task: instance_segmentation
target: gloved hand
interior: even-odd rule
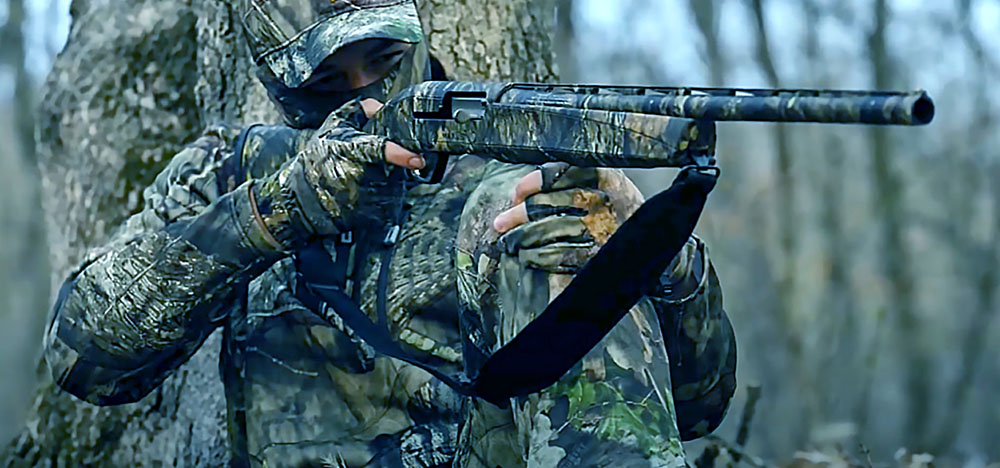
[[[574,273],[586,263],[643,201],[642,196],[621,172],[606,169],[574,167],[564,163],[549,163],[523,177],[517,184],[513,198],[515,206],[499,215],[494,221],[494,229],[501,234],[500,244],[508,255],[516,255],[530,267],[555,273]],[[705,271],[702,260],[703,244],[693,236],[660,278],[659,286],[650,291],[653,295],[673,299],[680,299],[694,293],[703,282]]]
[[[523,177],[516,187],[513,199],[515,206],[499,215],[494,221],[494,229],[503,235],[499,242],[508,255],[518,255],[521,261],[533,268],[556,273],[572,273],[582,266],[610,237],[624,219],[624,211],[631,212],[632,207],[615,207],[609,194],[601,189],[601,176],[603,169],[574,167],[564,163],[549,163]]]
[[[362,132],[357,126],[377,110],[377,102],[366,103],[356,100],[350,102],[330,116],[299,155],[280,168],[276,173],[262,180],[255,188],[254,198],[260,222],[272,239],[265,239],[268,243],[285,250],[290,250],[312,237],[336,234],[348,228],[347,216],[357,204],[362,176],[371,169],[385,170],[385,163],[410,169],[421,169],[425,163],[422,157],[383,137]]]
[[[183,231],[181,235],[205,251],[231,263],[246,265],[258,259],[275,259],[304,245],[316,237],[336,234],[349,228],[350,214],[355,209],[361,190],[361,178],[370,171],[384,172],[389,165],[418,170],[425,165],[423,158],[384,138],[362,132],[358,127],[380,107],[377,102],[362,102],[355,99],[333,113],[312,136],[304,149],[274,172],[261,178],[248,180],[212,205],[195,219],[176,228]]]

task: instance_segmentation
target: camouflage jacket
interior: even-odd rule
[[[238,130],[220,125],[178,153],[144,193],[144,208],[125,222],[105,245],[92,251],[61,289],[46,341],[46,357],[56,381],[67,391],[99,406],[139,401],[196,351],[213,330],[223,327],[223,370],[234,466],[467,467],[673,466],[683,464],[681,440],[706,434],[721,421],[735,386],[735,340],[722,307],[719,285],[703,244],[693,237],[662,281],[662,292],[642,300],[602,343],[560,381],[541,393],[513,400],[507,409],[458,394],[417,366],[381,355],[343,323],[321,321],[298,295],[301,273],[292,257],[267,264],[230,269],[177,237],[174,225],[200,217],[243,180],[271,175],[302,149],[309,134],[284,127],[254,126],[237,145]],[[387,326],[394,341],[417,354],[427,367],[461,372],[466,349],[488,354],[508,341],[568,283],[571,271],[557,268],[563,242],[515,252],[500,249],[490,220],[509,205],[514,184],[532,168],[463,157],[455,161],[442,184],[411,187],[404,196],[408,212],[388,271]],[[319,242],[336,263],[353,256],[359,275],[349,278],[361,309],[375,321],[376,280],[387,226],[373,217],[370,224]],[[621,222],[642,200],[620,171],[602,171],[602,185],[615,201],[613,221]]]

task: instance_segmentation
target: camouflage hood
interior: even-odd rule
[[[258,65],[266,65],[270,72],[287,87],[296,88],[306,81],[323,60],[345,45],[365,39],[387,39],[416,44],[423,42],[423,34],[416,8],[412,0],[243,0],[242,17],[253,57]]]
[[[345,103],[355,98],[373,98],[384,102],[406,87],[429,79],[428,52],[414,0],[243,0],[242,18],[253,58],[258,65],[257,73],[271,97],[281,110],[287,124],[297,128],[318,128],[328,115]],[[345,45],[365,39],[388,39],[414,44],[400,61],[398,67],[381,80],[358,90],[318,93],[301,86],[324,60]]]

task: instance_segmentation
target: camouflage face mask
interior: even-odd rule
[[[279,107],[288,125],[297,128],[318,128],[330,113],[349,101],[356,98],[372,98],[384,103],[389,97],[400,73],[402,62],[383,78],[359,89],[335,93],[329,92],[319,93],[313,92],[306,88],[289,88],[261,67],[257,72],[269,94]]]

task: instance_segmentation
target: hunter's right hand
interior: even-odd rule
[[[361,129],[364,123],[383,106],[377,101],[369,99],[364,101],[353,100],[330,115],[295,157],[287,162],[276,172],[258,181],[254,187],[255,200],[253,204],[258,210],[257,223],[265,229],[264,240],[277,250],[292,251],[315,237],[333,235],[350,229],[348,217],[357,204],[360,193],[362,176],[370,169],[389,164],[409,169],[422,169],[426,163],[421,156],[381,136],[365,133]]]
[[[385,159],[388,163],[405,168],[417,170],[423,168],[425,164],[424,159],[420,156],[393,142],[387,140],[385,150]],[[384,104],[375,99],[370,98],[359,101],[365,115],[368,119],[372,118],[375,114],[381,110]]]

